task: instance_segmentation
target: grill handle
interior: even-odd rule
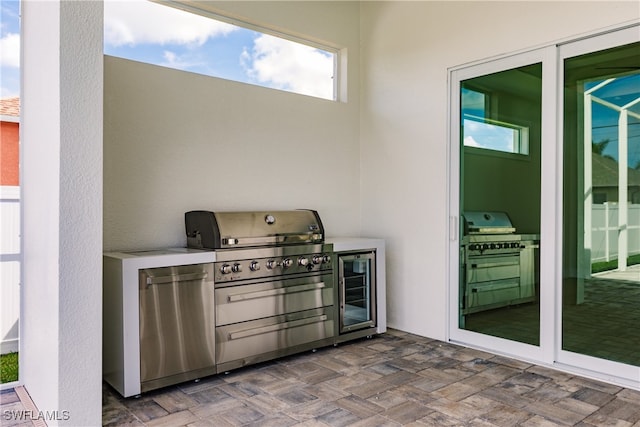
[[[262,334],[306,325],[310,324],[323,322],[328,319],[328,315],[319,315],[321,316],[316,316],[298,320],[280,323],[272,325],[249,329],[241,331],[229,333],[229,340],[239,339]]]
[[[232,294],[227,297],[228,302],[237,302],[242,301],[286,294],[290,294],[298,292],[303,292],[311,290],[321,289],[326,287],[325,282],[317,282],[319,283],[314,283],[266,290]]]
[[[502,267],[515,266],[513,265],[519,266],[519,259],[515,261],[505,262],[500,262],[486,263],[478,264],[472,263],[470,267],[476,269],[481,268],[489,268]]]

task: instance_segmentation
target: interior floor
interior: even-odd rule
[[[569,351],[632,365],[640,366],[640,312],[640,283],[628,281],[594,278],[584,282],[584,299],[583,303],[566,302],[563,306],[563,341],[562,348]],[[465,329],[539,346],[539,305],[535,303],[526,304],[485,311],[466,316]]]

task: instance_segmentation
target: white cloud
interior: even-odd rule
[[[163,54],[164,61],[159,63],[158,65],[166,67],[184,70],[203,65],[203,62],[191,59],[189,54],[181,55],[173,51],[165,50]]]
[[[317,49],[298,43],[264,34],[255,39],[252,53],[243,52],[242,59],[247,67],[248,74],[262,84],[272,87],[327,99],[333,99],[333,83],[332,78],[334,70],[334,61],[332,56],[328,56]]]
[[[477,147],[482,147],[482,145],[477,142],[472,136],[468,136],[464,138],[464,146]]]
[[[187,45],[192,44],[200,46],[206,42],[208,38],[227,34],[237,28],[232,25],[170,7],[145,0],[130,0],[126,1],[106,0],[104,6],[105,43],[114,46],[143,44],[144,43],[164,45],[170,43]]]
[[[4,67],[13,67],[20,68],[20,38],[19,34],[13,33],[7,33],[4,37],[0,38],[0,52],[3,52],[0,56],[0,65]]]

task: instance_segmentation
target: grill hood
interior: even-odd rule
[[[263,246],[324,243],[324,229],[317,211],[311,210],[263,211],[229,212],[215,212],[198,210],[185,212],[185,222],[188,246],[192,248],[224,249]]]
[[[515,229],[512,224],[508,216],[505,212],[475,211],[467,211],[463,213],[464,217],[465,234],[507,234],[514,233]]]

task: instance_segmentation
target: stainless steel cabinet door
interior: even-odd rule
[[[151,381],[209,367],[215,367],[214,286],[213,281],[213,264],[199,264],[197,265],[177,266],[140,270],[139,294],[140,298],[140,332],[141,382]]]

